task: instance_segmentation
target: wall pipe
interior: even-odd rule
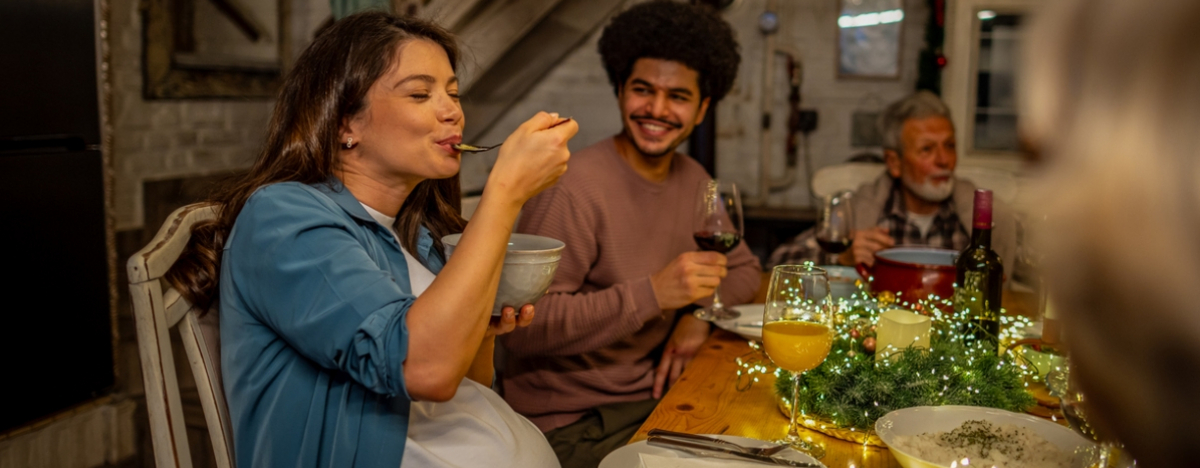
[[[803,68],[796,54],[776,46],[775,34],[778,28],[779,20],[776,13],[777,0],[767,0],[766,8],[760,19],[760,31],[764,36],[762,84],[762,92],[760,99],[761,120],[759,166],[759,187],[755,196],[744,199],[744,204],[750,206],[765,206],[770,194],[792,185],[796,181],[797,155],[800,145],[799,138],[807,138],[807,135],[800,135],[797,129],[799,119],[800,99],[799,91],[802,80]],[[775,60],[777,55],[782,55],[787,59],[789,76],[789,104],[791,108],[788,122],[787,155],[785,172],[781,178],[774,178],[771,173],[772,147],[772,126]],[[807,149],[807,141],[803,146]]]

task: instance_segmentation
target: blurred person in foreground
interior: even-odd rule
[[[572,168],[558,185],[529,201],[517,230],[563,240],[567,245],[549,293],[537,303],[539,321],[500,340],[509,353],[503,381],[505,400],[543,429],[565,467],[595,467],[608,452],[626,444],[670,384],[674,383],[710,333],[710,324],[687,313],[689,306],[710,297],[719,285],[728,304],[749,302],[760,286],[760,265],[744,244],[725,254],[698,251],[693,235],[697,189],[710,178],[699,163],[675,150],[703,119],[710,103],[719,101],[731,88],[740,59],[730,26],[710,9],[674,2],[650,2],[637,5],[615,17],[602,33],[598,48],[618,101],[624,131],[578,152],[572,157]]]
[[[844,265],[874,264],[876,251],[897,246],[926,246],[962,251],[970,241],[975,184],[954,175],[957,159],[955,132],[948,107],[935,95],[927,91],[919,91],[888,106],[880,116],[879,125],[883,138],[886,169],[878,178],[859,187],[851,196],[855,233],[851,247],[837,258],[837,263]],[[797,264],[807,261],[819,262],[821,250],[816,241],[815,229],[809,229],[775,250],[768,260],[768,267],[783,264]],[[1016,235],[1014,217],[1006,205],[996,202],[994,210],[993,247],[1004,265],[1013,266]]]
[[[301,56],[283,84],[263,150],[250,172],[212,200],[222,206],[216,221],[196,227],[189,249],[168,277],[202,311],[219,304],[222,374],[233,431],[233,449],[238,466],[387,467],[559,466],[549,446],[535,426],[511,410],[491,389],[494,337],[532,322],[532,306],[523,306],[519,321],[509,307],[497,321],[490,318],[511,227],[523,202],[555,182],[567,167],[567,142],[578,129],[572,121],[552,128],[558,116],[539,112],[506,139],[477,210],[468,226],[459,215],[459,144],[464,123],[455,71],[458,50],[451,35],[434,24],[375,11],[348,16],[318,35]],[[452,258],[444,258],[441,236],[464,232]]]
[[[1026,51],[1022,92],[1022,131],[1048,164],[1044,188],[1051,227],[1042,233],[1048,258],[1050,290],[1064,320],[1064,337],[1072,354],[1072,377],[1078,377],[1090,406],[1088,417],[1118,437],[1138,460],[1139,467],[1196,467],[1200,435],[1195,426],[1200,419],[1200,241],[1200,54],[1196,25],[1200,23],[1200,1],[1166,0],[1148,3],[1111,0],[1065,0],[1046,4],[1024,42],[1035,46]]]

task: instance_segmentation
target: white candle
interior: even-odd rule
[[[901,309],[893,309],[880,314],[876,329],[877,333],[876,342],[876,361],[886,358],[894,360],[898,359],[897,352],[902,351],[910,346],[917,348],[928,349],[930,345],[931,322],[929,317]]]

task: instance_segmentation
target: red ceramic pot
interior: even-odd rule
[[[954,265],[958,252],[952,250],[922,247],[902,247],[882,250],[875,254],[875,264],[871,267],[861,263],[856,267],[861,277],[869,279],[872,292],[890,291],[901,295],[901,300],[912,301],[923,299],[933,294],[947,300],[953,296],[953,286],[956,280],[956,269]]]

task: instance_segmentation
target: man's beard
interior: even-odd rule
[[[677,141],[672,142],[663,149],[658,151],[651,151],[644,147],[639,143],[638,139],[633,137],[634,133],[632,129],[627,128],[626,131],[629,140],[638,151],[643,155],[650,158],[656,158],[665,156],[672,153],[680,146],[687,135],[685,135]],[[632,125],[637,125],[637,121],[649,121],[662,126],[675,129],[680,129],[683,127],[681,123],[675,122],[671,122],[653,118],[647,115],[634,115],[629,118],[634,121]]]
[[[944,201],[952,195],[955,184],[955,180],[952,172],[948,172],[927,175],[924,181],[919,183],[912,180],[908,174],[902,173],[901,180],[905,188],[919,198],[928,202],[937,203]],[[945,176],[951,176],[945,183],[935,184],[931,179]]]
[[[638,151],[644,156],[648,158],[659,158],[665,156],[674,152],[679,145],[671,145],[657,152],[652,152],[643,147],[636,138],[629,137],[629,140]]]

